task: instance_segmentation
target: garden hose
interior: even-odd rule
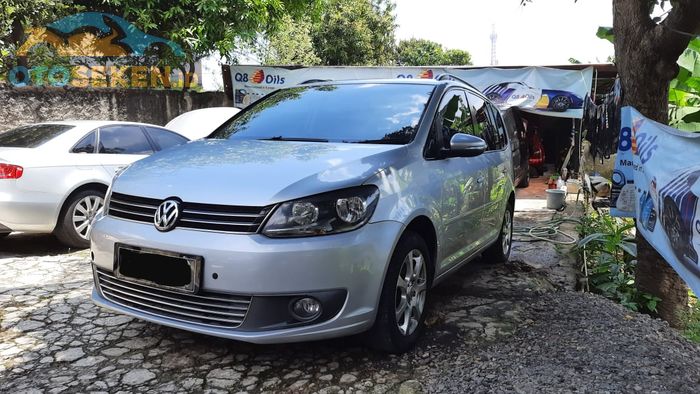
[[[560,227],[564,222],[570,222],[579,224],[581,220],[568,217],[566,218],[554,218],[548,221],[540,222],[531,226],[514,226],[513,231],[513,236],[515,241],[524,242],[538,242],[542,241],[565,245],[572,245],[577,243],[579,238],[578,234],[572,235],[561,230]]]

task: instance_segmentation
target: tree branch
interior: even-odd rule
[[[653,46],[666,53],[672,54],[681,53],[686,47],[691,38],[690,34],[700,34],[700,1],[694,0],[680,0],[676,2],[665,20],[655,27],[653,37]]]

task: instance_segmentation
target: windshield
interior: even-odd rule
[[[379,84],[367,83],[296,87],[277,91],[240,115],[224,124],[212,134],[209,138],[231,138],[339,142],[405,144],[412,140],[426,104],[435,86],[415,84]]]
[[[5,132],[0,132],[0,147],[33,148],[38,147],[68,130],[74,127],[70,125],[56,124],[37,124],[18,127]]]

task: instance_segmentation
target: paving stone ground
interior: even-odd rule
[[[575,292],[575,258],[564,248],[557,248],[547,243],[516,243],[511,263],[496,265],[481,260],[470,264],[433,291],[427,331],[414,351],[399,356],[377,353],[363,347],[361,338],[355,337],[318,342],[283,345],[255,345],[209,337],[147,323],[98,308],[89,299],[92,283],[88,251],[68,251],[46,236],[13,235],[0,242],[0,392],[124,392],[244,392],[393,393],[450,392],[696,392],[700,384],[700,349],[681,337],[663,322],[630,312],[600,297]],[[551,214],[519,214],[515,221],[523,224],[548,219]]]

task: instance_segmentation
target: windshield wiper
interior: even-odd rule
[[[266,138],[261,138],[257,140],[270,141],[290,141],[311,142],[329,142],[329,140],[327,139],[317,138],[295,137],[291,137],[276,136],[272,137]]]

